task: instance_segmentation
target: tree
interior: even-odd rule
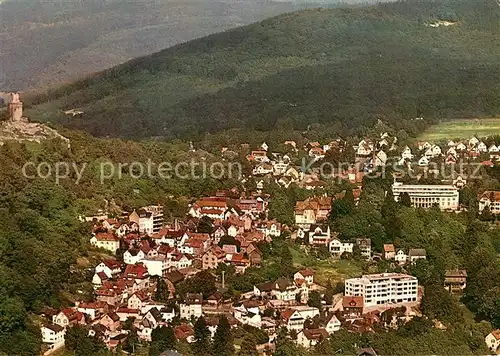
[[[400,198],[399,202],[402,206],[411,207],[412,207],[411,197],[410,196],[407,192],[404,192],[400,194]]]
[[[334,199],[332,203],[331,209],[328,217],[329,223],[332,225],[335,221],[337,219],[344,216],[347,216],[353,212],[355,205],[351,201],[350,196],[352,196],[352,201],[354,201],[352,194],[352,190],[347,190],[351,193],[348,197],[347,191],[345,195],[342,199]]]
[[[333,301],[333,297],[335,293],[335,291],[331,283],[331,280],[329,279],[325,287],[325,291],[323,299],[328,305],[332,303]]]
[[[88,335],[88,330],[81,326],[77,325],[68,329],[65,336],[65,345],[67,349],[73,351],[76,356],[101,355],[107,355],[107,348],[105,344],[101,339],[94,336],[92,337]]]
[[[233,339],[232,335],[227,317],[224,315],[219,316],[219,321],[216,332],[214,336],[213,345],[213,355],[220,355],[224,356],[228,355],[232,355],[235,353]]]
[[[291,341],[287,330],[282,326],[278,331],[276,339],[276,347],[274,355],[277,356],[297,356],[301,355],[300,351],[295,343]]]
[[[127,352],[131,353],[135,352],[136,349],[139,344],[139,338],[138,338],[136,330],[135,329],[130,331],[124,341],[122,349]]]
[[[331,254],[327,246],[323,245],[324,246],[321,246],[317,249],[316,254],[317,258],[323,260],[329,259],[331,256]]]
[[[175,349],[177,341],[172,327],[161,326],[154,329],[151,334],[151,345],[150,349],[149,354],[153,356],[158,355],[163,352],[167,350],[171,350]]]
[[[240,350],[238,354],[238,355],[245,356],[258,356],[259,354],[256,348],[257,347],[254,336],[252,334],[248,333],[244,336],[244,337],[241,344]]]
[[[157,281],[155,295],[154,300],[160,302],[166,302],[168,301],[170,296],[170,292],[166,283],[163,278],[159,277]]]
[[[195,341],[192,345],[194,353],[203,353],[210,349],[210,340],[211,334],[209,330],[204,317],[200,316],[196,321],[194,325],[194,337]]]
[[[317,291],[311,291],[309,294],[308,301],[308,305],[312,307],[315,307],[321,310],[322,308],[321,300],[322,300],[320,293]]]
[[[283,277],[287,277],[291,275],[294,271],[293,262],[293,257],[289,248],[286,244],[283,244],[283,245],[280,252],[280,258],[281,276]]]
[[[485,206],[481,212],[480,216],[479,217],[481,221],[493,221],[495,220],[495,216],[492,213],[489,207],[490,206]]]
[[[206,216],[201,217],[201,218],[198,223],[197,228],[197,232],[202,233],[212,233],[213,231],[213,219],[205,215]]]
[[[213,294],[217,289],[215,285],[216,280],[215,276],[211,274],[208,270],[202,270],[192,277],[177,284],[176,288],[178,292],[181,296],[185,296],[188,293],[202,293],[204,298],[207,298]]]
[[[122,325],[122,329],[125,330],[133,330],[134,328],[134,324],[133,326],[135,319],[133,317],[128,317],[123,323]]]

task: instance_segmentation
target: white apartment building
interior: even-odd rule
[[[364,300],[364,307],[370,307],[380,305],[406,303],[417,301],[418,291],[418,282],[417,278],[409,275],[397,273],[384,273],[380,274],[364,275],[359,278],[345,279],[345,296],[362,296]]]
[[[459,203],[459,192],[456,186],[450,185],[408,185],[400,183],[394,183],[392,188],[395,200],[398,201],[402,193],[408,193],[414,207],[430,208],[435,204],[437,204],[441,210],[457,210]]]

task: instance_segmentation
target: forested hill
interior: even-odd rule
[[[500,52],[500,8],[495,1],[445,0],[440,1],[403,1],[367,7],[309,10],[282,15],[265,21],[181,44],[150,56],[137,59],[88,79],[33,98],[29,117],[43,121],[56,121],[72,128],[84,129],[92,134],[138,138],[154,136],[193,138],[207,132],[215,132],[236,127],[264,130],[279,128],[305,129],[311,123],[321,123],[337,127],[340,134],[350,134],[370,125],[378,117],[396,126],[404,119],[419,117],[438,118],[500,114],[500,62],[497,57]],[[74,108],[84,111],[82,116],[66,117],[60,110]]]

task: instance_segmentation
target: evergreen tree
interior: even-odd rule
[[[331,209],[328,218],[329,224],[332,226],[338,218],[352,214],[355,208],[355,202],[353,193],[352,189],[347,189],[344,194],[344,196],[340,199],[334,199],[332,202]]]
[[[485,206],[481,212],[481,214],[478,218],[482,221],[493,221],[495,220],[495,216],[492,213],[489,207],[490,206]]]
[[[158,355],[163,352],[167,350],[171,350],[175,349],[177,341],[172,327],[168,327],[162,326],[163,327],[158,327],[153,330],[151,334],[151,345],[149,353],[152,356]]]
[[[311,291],[309,294],[308,301],[308,305],[312,307],[315,307],[321,310],[322,306],[321,301],[321,296],[319,292],[317,291]]]
[[[383,218],[385,219],[394,217],[396,213],[397,209],[397,204],[394,198],[393,192],[391,188],[386,192],[386,193],[382,207],[381,212]]]
[[[323,299],[324,299],[327,304],[331,304],[333,300],[333,297],[335,293],[335,291],[331,283],[331,280],[329,279],[325,287],[325,291]]]
[[[343,200],[348,211],[348,214],[345,215],[347,215],[353,212],[356,206],[354,197],[352,189],[347,189],[342,199]]]
[[[281,277],[288,277],[294,272],[293,261],[293,257],[289,248],[286,244],[284,244],[281,249],[280,254],[280,255]]]
[[[209,349],[210,345],[210,338],[211,334],[209,330],[204,317],[200,316],[196,321],[194,325],[194,335],[195,341],[192,346],[194,353],[204,353]]]
[[[249,333],[247,333],[244,337],[242,341],[240,350],[238,354],[238,355],[245,356],[258,356],[259,354],[256,348],[256,343],[255,339],[253,335]]]
[[[400,198],[399,202],[402,206],[411,207],[412,207],[412,204],[410,196],[407,192],[404,192],[400,194]]]
[[[69,328],[65,336],[65,344],[67,349],[72,351],[75,356],[102,355],[106,355],[108,351],[104,342],[100,338],[88,336],[88,330],[80,325],[76,325],[76,326]]]
[[[276,356],[297,356],[301,355],[301,354],[297,346],[290,338],[287,329],[282,326],[277,333],[276,342],[276,346],[274,354]]]
[[[170,294],[170,292],[166,283],[163,278],[159,277],[157,281],[156,289],[155,294],[155,298],[154,296],[155,301],[160,302],[167,302],[169,298]]]
[[[213,345],[213,354],[218,356],[222,356],[233,355],[235,351],[234,348],[233,338],[228,320],[224,314],[219,317],[219,323],[216,332],[214,336]]]

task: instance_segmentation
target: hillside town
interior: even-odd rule
[[[399,166],[427,174],[430,161],[449,166],[462,159],[485,166],[495,166],[500,160],[499,149],[495,144],[487,145],[475,137],[463,142],[449,141],[445,147],[420,141],[415,152],[408,147],[398,148],[396,139],[382,133],[378,141],[363,140],[350,148],[355,154],[345,170],[332,172],[330,178],[340,178],[352,187],[330,196],[322,190],[327,184],[325,177],[319,176],[315,167],[305,172],[293,163],[302,149],[316,163],[320,163],[334,150],[340,155],[348,149],[345,141],[337,140],[324,145],[312,141],[300,150],[293,141],[284,144],[291,148],[290,154],[282,155],[270,153],[265,143],[245,158],[253,165],[252,176],[257,182],[253,190],[241,191],[236,188],[193,199],[186,212],[185,218],[166,222],[161,205],[150,205],[112,216],[105,212],[80,218],[92,229],[89,241],[93,249],[111,257],[103,258],[92,267],[93,299],[76,301],[72,307],[44,310],[41,332],[48,354],[64,346],[66,331],[76,325],[84,326],[90,335],[100,338],[110,350],[118,350],[132,333],[136,333],[139,343],[151,343],[155,328],[172,327],[177,342],[189,344],[196,341],[195,326],[202,318],[213,339],[222,320],[235,330],[243,328],[258,329],[266,333],[265,340],[256,346],[259,354],[272,354],[280,330],[285,330],[298,346],[308,349],[335,335],[340,330],[361,334],[377,332],[381,329],[397,329],[417,317],[422,318],[420,306],[425,290],[410,272],[419,260],[426,260],[428,251],[419,245],[402,247],[392,243],[383,245],[382,252],[373,251],[371,236],[358,236],[348,241],[330,226],[329,219],[335,202],[350,198],[356,205],[363,190],[364,178],[377,168],[394,161]],[[363,273],[341,280],[337,288],[319,283],[316,277],[317,268],[291,266],[293,278],[282,277],[253,284],[247,292],[235,294],[228,280],[229,275],[244,276],[251,270],[258,270],[270,255],[268,251],[278,241],[292,240],[305,254],[324,253],[333,261],[352,260],[376,266],[385,264],[400,272]],[[427,209],[435,207],[447,212],[464,210],[459,201],[459,190],[466,185],[470,176],[466,173],[455,173],[452,180],[439,179],[429,184],[402,181],[400,173],[392,173],[394,182],[391,188],[394,202],[407,200],[411,206]],[[287,225],[269,217],[269,202],[274,198],[263,189],[270,180],[284,187],[294,183],[312,192],[306,199],[297,201],[294,209],[293,224]],[[468,271],[462,268],[446,270],[442,289],[452,294],[461,294],[466,287]],[[500,214],[500,191],[483,191],[478,197],[479,213]],[[500,343],[500,330],[493,330],[484,338],[489,350],[496,351]],[[376,355],[377,350],[360,348],[358,355]],[[444,327],[438,318],[432,320],[436,328]],[[416,168],[409,163],[417,161]]]

